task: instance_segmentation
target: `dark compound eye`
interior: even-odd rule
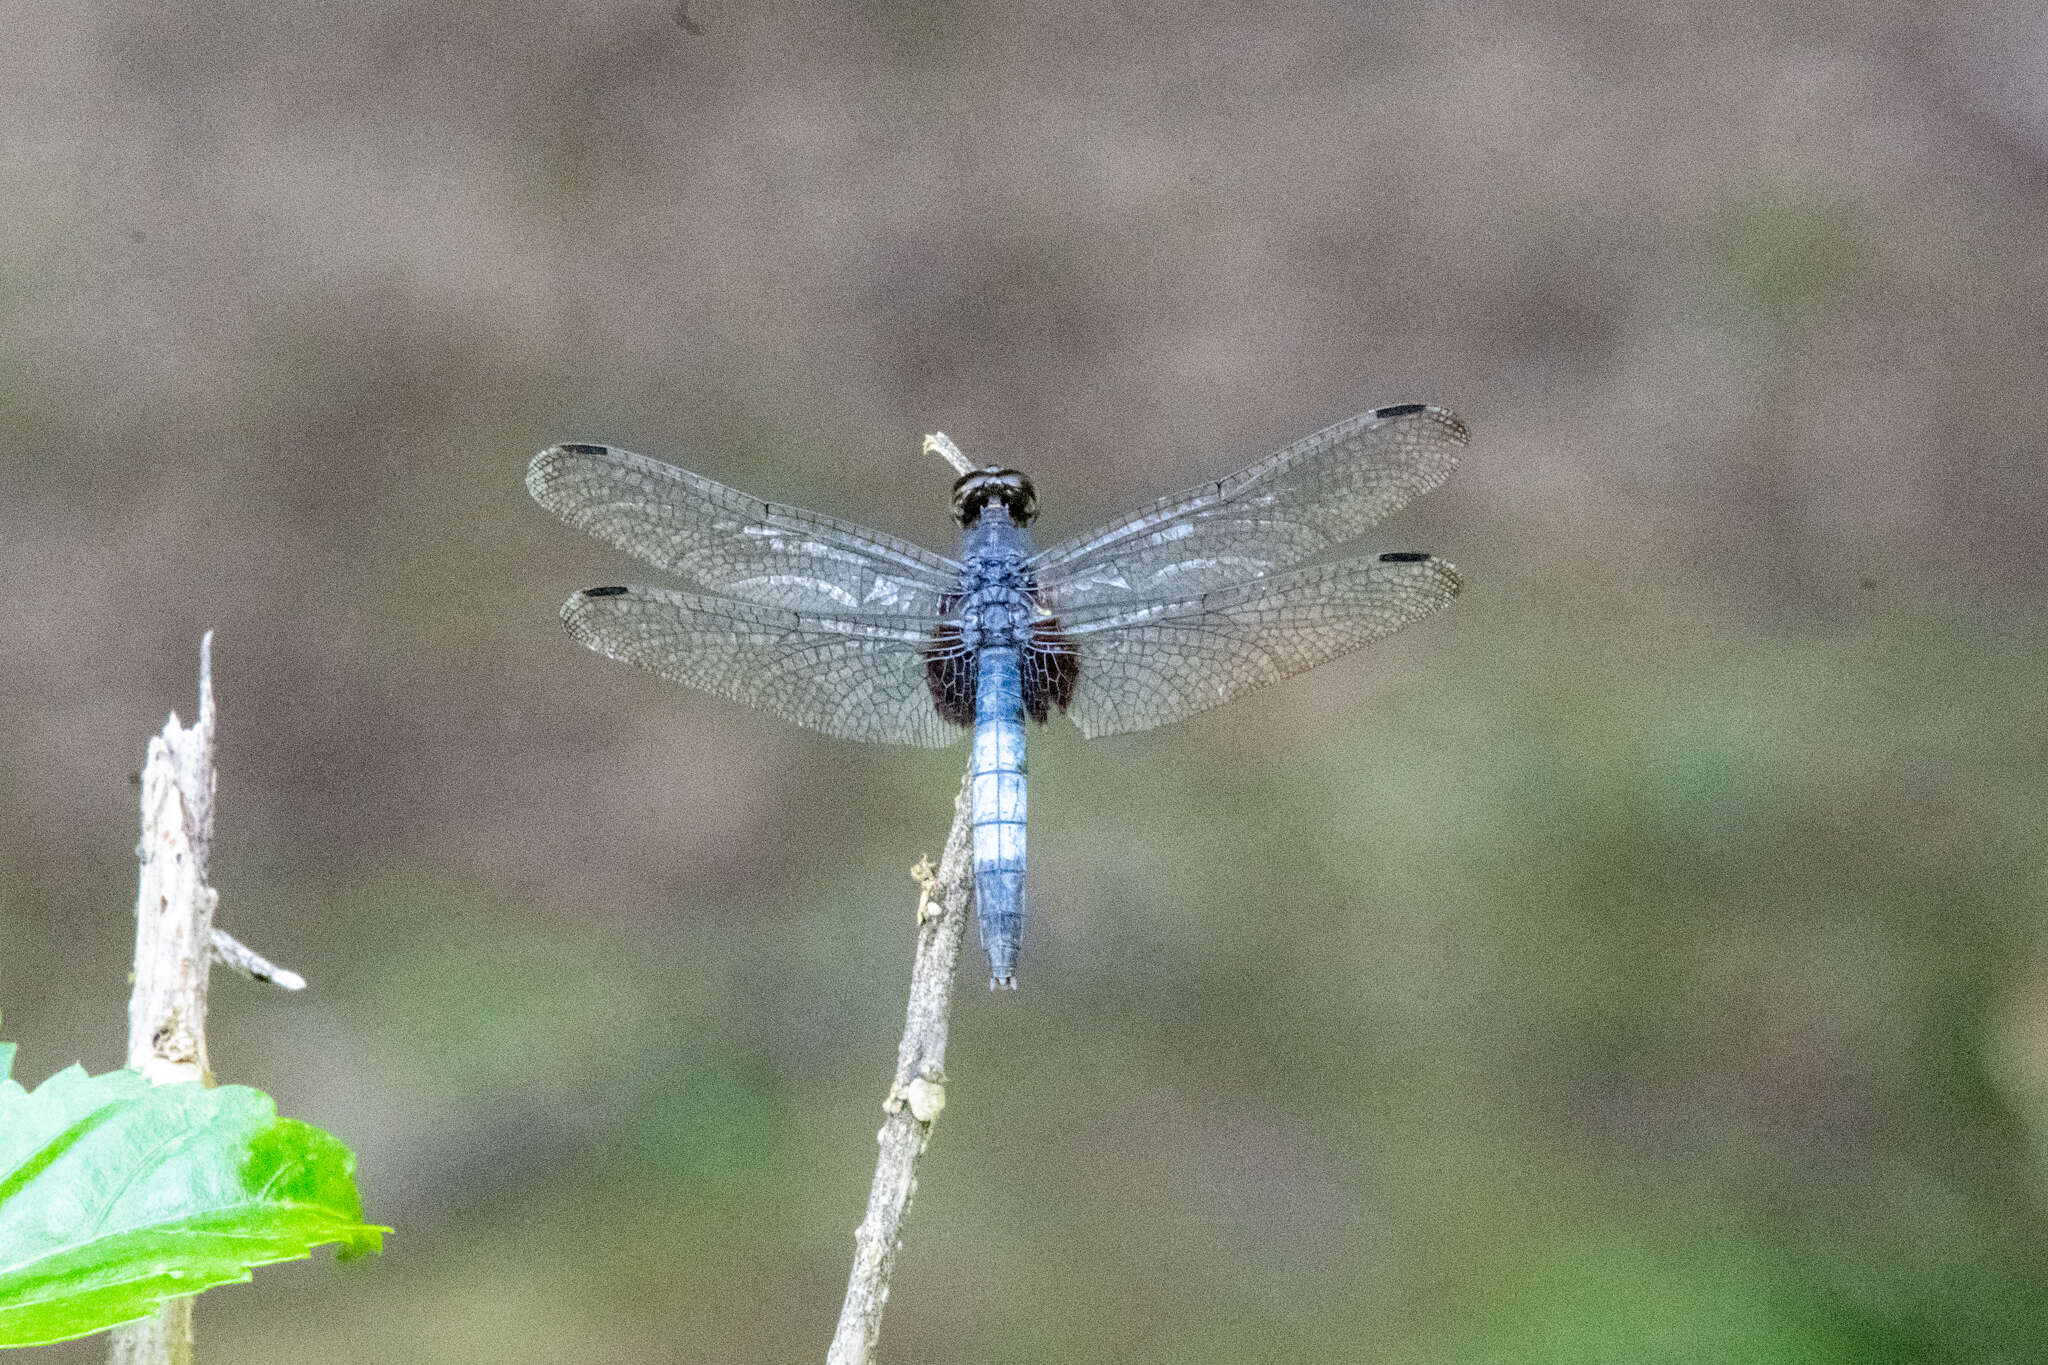
[[[954,504],[956,519],[964,526],[973,526],[990,505],[999,505],[1007,510],[1012,520],[1020,525],[1028,523],[1035,514],[1035,492],[1028,478],[1016,470],[990,467],[969,472],[957,481],[954,488]]]
[[[1030,481],[1021,474],[1017,474],[1011,497],[1006,500],[1013,518],[1020,526],[1027,523],[1035,516],[1036,506],[1035,490]]]

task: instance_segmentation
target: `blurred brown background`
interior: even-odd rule
[[[1452,610],[1356,658],[1174,729],[1091,744],[1057,724],[1033,748],[1032,916],[1021,992],[991,998],[971,958],[958,1000],[949,1109],[927,1161],[883,1341],[897,1361],[2028,1361],[2048,1358],[2048,958],[2043,958],[2043,380],[2048,341],[2048,27],[2036,5],[778,5],[696,0],[691,34],[664,3],[73,5],[27,0],[0,55],[0,403],[0,1006],[22,1080],[121,1058],[141,750],[170,708],[190,714],[200,631],[218,631],[221,922],[312,978],[299,999],[215,975],[215,1064],[353,1145],[371,1217],[398,1227],[381,1261],[283,1265],[201,1303],[205,1360],[747,1361],[819,1359],[836,1313],[900,1018],[918,854],[936,851],[964,754],[862,749],[678,690],[577,649],[554,618],[572,588],[647,577],[527,502],[524,463],[552,440],[601,439],[947,549],[946,471],[916,446],[934,428],[1037,478],[1050,539],[1240,464],[1368,405],[1431,399],[1471,424],[1468,468],[1374,542],[1446,554],[1469,581]]]

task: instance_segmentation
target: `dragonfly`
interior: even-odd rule
[[[971,732],[970,793],[976,916],[994,987],[1014,988],[1023,927],[1027,800],[1024,725],[1063,712],[1090,738],[1148,729],[1186,718],[1355,650],[1447,605],[1461,589],[1454,566],[1427,552],[1345,553],[1370,527],[1449,477],[1469,436],[1458,417],[1436,405],[1404,402],[1355,415],[1244,468],[1042,550],[1030,538],[1038,503],[1031,479],[1013,467],[973,465],[939,434],[926,443],[956,465],[951,512],[960,529],[957,558],[814,512],[756,498],[697,474],[599,443],[555,444],[533,459],[525,482],[532,498],[567,522],[690,587],[600,586],[573,594],[560,611],[570,635],[597,652],[835,737],[871,743],[942,747]]]

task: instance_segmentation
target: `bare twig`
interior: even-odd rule
[[[855,1255],[840,1319],[828,1355],[828,1365],[868,1365],[872,1361],[904,1219],[915,1187],[915,1163],[927,1146],[933,1125],[945,1104],[943,1063],[948,1031],[951,990],[973,892],[969,788],[964,782],[955,807],[955,818],[936,872],[925,859],[912,871],[920,886],[917,939],[905,1026],[877,1140],[880,1150],[864,1219],[857,1230]]]
[[[956,797],[954,818],[937,870],[925,858],[911,871],[920,888],[912,978],[894,1076],[883,1105],[884,1119],[877,1136],[879,1153],[865,1214],[855,1234],[855,1254],[840,1318],[827,1357],[828,1365],[871,1365],[905,1219],[915,1187],[915,1164],[929,1143],[932,1128],[945,1104],[944,1057],[949,1025],[951,992],[973,892],[971,772]],[[943,432],[927,434],[922,447],[965,475],[974,465]]]
[[[208,632],[202,639],[197,721],[188,730],[173,712],[161,734],[150,740],[141,781],[142,839],[127,1064],[157,1084],[212,1081],[205,1043],[208,971],[215,944],[212,920],[218,897],[207,881],[215,777],[213,750],[215,725]],[[109,1355],[110,1365],[188,1365],[192,1355],[192,1297],[167,1300],[152,1317],[113,1329]]]
[[[300,991],[308,984],[302,975],[270,961],[246,946],[222,929],[216,927],[212,929],[211,960],[250,978],[268,983],[287,991]]]
[[[187,729],[173,712],[160,735],[150,739],[141,780],[142,836],[127,1064],[157,1084],[213,1081],[205,1042],[209,967],[214,960],[291,991],[304,988],[304,978],[267,960],[212,924],[219,897],[208,881],[215,782],[215,713],[211,673],[211,631],[202,637],[197,720]],[[193,1347],[191,1296],[167,1300],[153,1317],[113,1329],[109,1355],[110,1365],[189,1365]]]
[[[938,455],[958,474],[965,476],[976,468],[945,432],[935,432],[927,435],[923,442],[923,450],[927,453]]]
[[[199,703],[196,724],[186,729],[174,712],[160,735],[150,739],[141,785],[142,835],[133,990],[129,1010],[128,1065],[158,1083],[211,1080],[205,1044],[207,985],[217,895],[207,881],[215,775],[213,757],[215,721],[210,664],[211,632],[202,639]]]

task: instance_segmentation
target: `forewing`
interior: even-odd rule
[[[594,650],[686,685],[752,706],[828,735],[869,742],[941,747],[964,732],[939,718],[926,682],[925,653],[931,646],[930,633],[893,617],[801,612],[649,587],[604,587],[575,594],[564,606],[561,615],[571,634]]]
[[[1093,737],[1146,729],[1175,721],[1294,675],[1356,649],[1446,605],[1461,587],[1453,566],[1429,555],[1398,554],[1340,561],[1173,601],[1123,603],[1061,618],[1059,628],[1077,656],[1077,673],[1067,711],[1085,735]]]
[[[526,487],[536,501],[568,522],[621,550],[712,592],[765,606],[843,613],[898,613],[918,619],[936,618],[941,597],[958,582],[959,565],[919,546],[797,508],[767,502],[671,465],[605,446],[579,443],[553,446],[536,457],[529,468]]]
[[[1060,613],[1111,601],[1183,597],[1290,568],[1351,540],[1419,494],[1437,487],[1450,475],[1468,438],[1464,424],[1445,408],[1408,404],[1368,411],[1313,435],[1236,474],[1162,500],[1130,517],[1042,552],[1032,561],[1046,602]]]

